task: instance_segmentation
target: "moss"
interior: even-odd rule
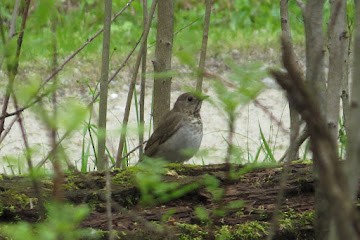
[[[288,209],[290,210],[281,213],[279,221],[279,230],[283,232],[288,232],[293,234],[296,235],[300,234],[302,229],[305,229],[313,225],[314,217],[314,211],[307,211],[299,213],[293,210],[294,209]]]
[[[250,221],[245,223],[236,225],[234,228],[235,229],[233,233],[234,239],[251,240],[263,239],[268,233],[268,229],[269,225],[267,223],[263,223],[259,221]]]
[[[222,226],[215,234],[215,239],[218,240],[233,240],[237,239],[246,240],[252,240],[263,239],[267,236],[268,232],[269,224],[264,222],[256,221],[250,221],[242,224],[238,224],[234,226],[230,226],[226,225]]]
[[[205,238],[208,234],[208,232],[203,229],[198,225],[194,224],[180,223],[176,223],[176,225],[179,229],[181,233],[180,234],[178,239],[183,240],[198,240],[205,239]]]
[[[77,182],[80,182],[76,180],[78,180],[78,176],[76,174],[72,173],[68,173],[66,176],[65,181],[63,184],[63,188],[68,191],[81,189],[81,185],[80,187]],[[51,190],[53,187],[53,183],[51,178],[49,183],[51,186]]]
[[[313,161],[310,159],[300,159],[302,160],[297,160],[290,162],[293,164],[313,164]]]
[[[195,170],[200,168],[200,166],[187,164],[169,163],[167,165],[166,163],[166,168],[167,168],[176,172],[177,174],[182,175],[192,175],[191,172],[192,174]]]
[[[20,193],[17,192],[13,190],[8,190],[0,193],[0,216],[3,215],[4,211],[6,210],[11,212],[15,212],[16,209],[20,207],[20,208],[24,208],[28,206],[30,203],[30,199],[27,195]]]
[[[225,225],[221,227],[215,234],[215,240],[233,240],[234,238],[231,227],[227,226],[229,225]]]
[[[122,170],[112,178],[112,183],[125,186],[134,186],[136,182],[135,179],[136,174],[142,170],[138,167],[134,166],[133,167],[129,167],[123,170]]]
[[[74,182],[68,181],[66,182],[68,183],[63,184],[63,188],[66,190],[78,190],[79,188]]]
[[[313,233],[312,228],[314,217],[314,211],[297,212],[292,209],[288,209],[290,210],[280,213],[279,224],[280,224],[276,239],[313,239]],[[263,222],[259,221],[251,221],[233,226],[223,225],[215,234],[215,239],[218,240],[236,240],[234,239],[251,240],[264,239],[269,233],[270,223]]]

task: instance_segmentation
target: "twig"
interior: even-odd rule
[[[144,33],[141,42],[141,47],[137,57],[135,65],[133,74],[130,85],[126,103],[125,112],[122,124],[121,135],[117,153],[116,164],[117,167],[120,167],[122,156],[125,141],[126,133],[126,124],[127,126],[129,116],[131,103],[136,80],[141,60],[142,56],[143,50],[146,46],[145,45],[145,40],[147,39],[150,29],[151,24],[157,3],[157,0],[154,0],[151,7],[149,16],[146,27],[144,30]]]
[[[19,116],[17,114],[8,125],[6,129],[5,129],[0,137],[0,144],[1,144],[7,135],[10,131],[15,122],[17,121]]]
[[[198,78],[196,84],[196,90],[200,92],[201,92],[202,88],[203,79],[203,75],[205,67],[205,63],[207,50],[207,46],[209,30],[210,22],[211,10],[212,4],[212,0],[206,0],[205,3],[206,6],[204,23],[203,32],[202,43],[200,56],[198,74]]]

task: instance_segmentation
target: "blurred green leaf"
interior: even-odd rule
[[[27,81],[28,82],[23,82],[22,84],[18,84],[14,87],[18,88],[16,90],[16,94],[18,101],[19,99],[20,104],[25,106],[29,104],[34,100],[37,95],[36,95],[41,84],[41,80],[38,78],[32,78]]]
[[[238,66],[231,62],[227,64],[231,67],[232,72],[230,76],[230,80],[235,84],[231,88],[227,87],[220,79],[214,81],[214,87],[218,97],[225,111],[228,115],[233,116],[238,106],[246,104],[255,99],[259,93],[260,93],[264,86],[260,79],[265,75],[265,70],[258,64],[253,64],[242,66]]]
[[[79,228],[80,224],[90,212],[88,207],[84,205],[76,206],[76,207],[68,204],[54,203],[50,203],[46,206],[48,215],[45,221],[36,224],[32,224],[25,222],[20,222],[16,224],[9,224],[0,226],[0,236],[4,235],[14,240],[21,240],[25,239],[30,240],[54,240],[61,239],[65,240],[88,239],[98,239],[100,236],[99,232],[91,229],[83,229]]]
[[[208,222],[210,219],[208,211],[205,207],[201,206],[199,206],[195,208],[194,212],[197,218],[202,222]]]
[[[74,99],[70,99],[72,100],[68,100],[63,104],[59,107],[58,118],[59,123],[61,127],[62,127],[68,131],[72,131],[76,129],[81,126],[82,123],[86,118],[88,114],[88,110],[87,107]]]
[[[36,19],[36,25],[39,27],[43,25],[45,25],[50,22],[49,21],[51,16],[54,16],[55,6],[55,0],[38,0],[36,6],[36,8],[34,14],[34,19]]]

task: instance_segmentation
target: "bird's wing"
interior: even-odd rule
[[[150,157],[155,155],[157,151],[159,145],[163,143],[173,135],[177,132],[181,125],[181,121],[182,119],[183,118],[179,117],[179,113],[177,112],[170,111],[161,121],[159,125],[155,130],[148,141],[145,148],[145,155]]]

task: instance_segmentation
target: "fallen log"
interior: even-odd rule
[[[136,181],[137,168],[133,167],[125,170],[116,170],[111,172],[112,182],[112,224],[120,239],[215,239],[264,239],[268,233],[273,213],[276,207],[276,200],[280,187],[282,167],[262,168],[256,168],[248,172],[237,174],[235,178],[228,180],[228,169],[225,164],[204,166],[182,165],[171,164],[167,167],[170,173],[166,174],[161,178],[163,183],[176,183],[177,188],[188,187],[181,197],[166,201],[156,199],[151,205],[144,203],[139,185]],[[276,235],[276,239],[313,239],[314,180],[312,173],[312,164],[291,164],[284,194],[284,201],[280,209],[280,227]],[[107,223],[105,197],[105,178],[103,173],[94,172],[85,174],[67,174],[64,186],[65,200],[74,204],[88,204],[92,210],[89,216],[82,222],[81,226],[107,231]],[[28,177],[10,176],[1,176],[0,181],[0,223],[8,223],[22,221],[37,222],[39,217],[36,205],[36,197]],[[42,189],[45,199],[51,199],[52,185],[50,177],[41,180]],[[204,183],[205,178],[217,179],[218,186],[210,186]],[[233,165],[231,169],[232,173],[244,172],[244,166]]]

